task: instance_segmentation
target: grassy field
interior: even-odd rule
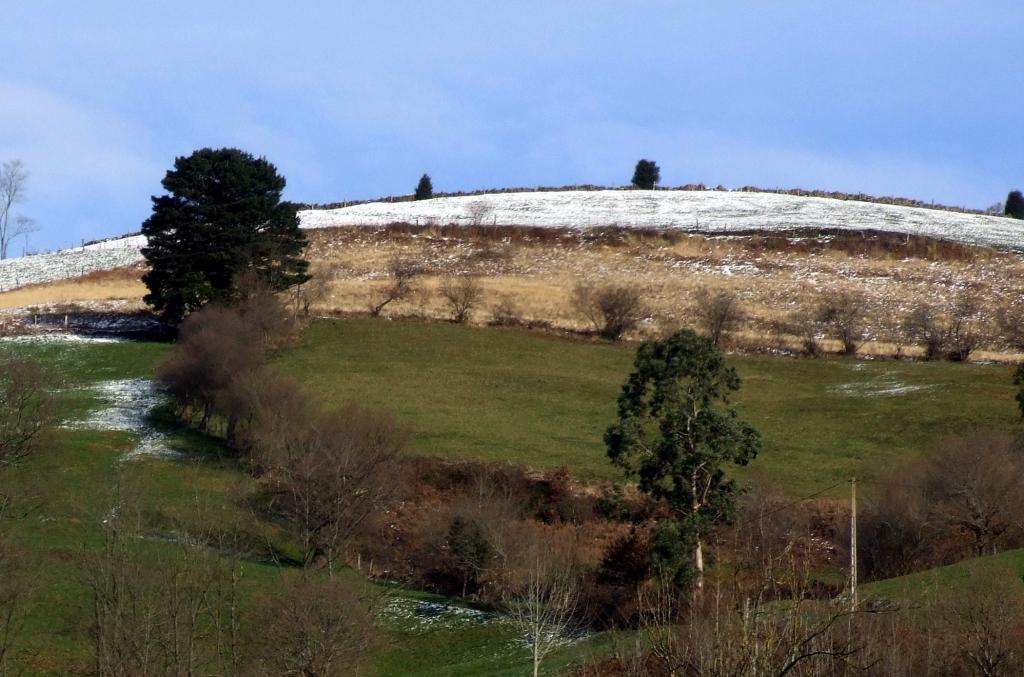
[[[470,328],[451,325],[355,319],[313,322],[300,346],[279,358],[278,366],[318,391],[329,405],[355,401],[389,409],[414,430],[418,453],[517,462],[540,468],[566,465],[579,477],[615,479],[619,475],[606,458],[601,435],[614,418],[616,397],[630,369],[636,346],[603,344],[494,328]],[[745,381],[736,406],[764,435],[764,452],[742,473],[745,478],[755,475],[791,493],[811,493],[852,476],[879,478],[892,470],[892,464],[925,452],[941,437],[974,427],[1011,428],[1018,420],[1010,366],[833,359],[812,360],[770,356],[738,356],[730,359]]]
[[[1013,580],[1019,584],[1020,592],[1024,596],[1024,549],[1015,549],[992,555],[968,560],[954,564],[895,578],[870,583],[859,588],[864,597],[875,597],[912,602],[918,602],[935,590],[952,590],[968,587],[972,584],[998,578]]]
[[[31,610],[16,648],[17,666],[27,674],[80,674],[88,671],[90,606],[86,581],[87,555],[102,548],[102,525],[118,497],[131,497],[147,518],[147,554],[155,560],[173,555],[177,546],[171,540],[178,534],[234,530],[267,543],[287,555],[293,544],[278,526],[261,521],[245,508],[243,499],[254,488],[251,480],[216,441],[178,426],[167,417],[156,416],[151,424],[167,434],[168,447],[181,455],[174,458],[145,457],[125,459],[138,440],[123,431],[62,429],[44,451],[3,475],[0,491],[14,496],[5,526],[27,555],[34,585]],[[386,609],[401,608],[402,614],[383,613],[385,639],[369,663],[370,675],[522,675],[528,662],[527,650],[500,618],[482,622],[459,622],[459,613],[420,614],[417,609],[424,601],[455,610],[461,609],[450,600],[383,585],[378,589]],[[24,344],[0,343],[2,355],[17,353],[42,358],[64,377],[64,414],[71,420],[84,418],[103,404],[88,387],[106,380],[148,378],[169,347],[160,343]],[[249,599],[297,571],[257,561],[243,561],[243,595]],[[549,657],[547,674],[553,674],[607,648],[607,639],[597,636],[566,647]]]
[[[616,394],[630,367],[635,347],[603,344],[507,330],[365,320],[313,322],[300,345],[277,358],[276,365],[319,391],[330,405],[355,400],[389,409],[414,429],[418,453],[527,463],[538,468],[566,465],[583,478],[616,478],[604,455],[601,433],[614,417]],[[249,478],[216,442],[157,418],[178,458],[124,459],[137,440],[123,431],[63,429],[49,448],[3,478],[17,489],[17,517],[7,525],[32,558],[37,594],[22,649],[28,674],[63,674],[81,667],[87,654],[88,594],[82,578],[83,554],[100,548],[101,526],[115,495],[130,493],[166,532],[237,528],[286,552],[292,547],[284,531],[253,516],[240,499],[253,489]],[[853,474],[884,476],[899,460],[925,452],[939,435],[975,426],[1010,427],[1017,421],[1008,368],[1001,366],[831,360],[799,360],[777,357],[734,357],[732,361],[746,381],[737,406],[765,435],[765,450],[748,471],[795,493],[815,490]],[[522,673],[527,656],[506,625],[498,623],[423,623],[413,615],[386,616],[388,640],[373,658],[377,675],[510,675]],[[148,378],[170,347],[155,343],[57,344],[0,343],[0,351],[30,353],[52,365],[64,378],[68,417],[80,419],[103,404],[87,386],[111,379]],[[610,638],[597,636],[564,649],[549,660],[553,671],[608,648]],[[253,561],[245,563],[248,592],[266,589],[291,571]],[[386,589],[394,604],[411,608],[430,598],[410,591]],[[155,554],[176,545],[153,541]]]

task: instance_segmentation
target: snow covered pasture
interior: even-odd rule
[[[606,190],[509,193],[439,198],[405,202],[376,202],[328,210],[310,210],[299,213],[304,228],[365,225],[378,226],[401,221],[421,225],[467,224],[583,228],[605,226],[637,228],[677,228],[695,232],[723,233],[753,231],[782,231],[810,229],[874,230],[934,237],[969,244],[1024,250],[1024,222],[1010,218],[817,197],[731,191],[662,191]]]
[[[51,253],[8,259],[0,261],[0,292],[27,285],[49,282],[78,277],[94,272],[132,265],[143,260],[141,249],[146,244],[146,238],[140,234]]]
[[[758,231],[789,231],[810,229],[871,230],[933,237],[967,244],[1024,250],[1024,222],[1009,218],[819,197],[732,191],[659,191],[605,190],[506,193],[437,198],[423,201],[375,202],[328,210],[314,209],[299,212],[302,228],[320,228],[336,226],[379,226],[397,222],[424,225],[508,225],[581,229],[609,226],[632,228],[681,229],[692,232],[719,233]],[[137,235],[57,252],[0,261],[0,292],[31,284],[46,283],[142,262],[141,248],[146,244],[145,236]]]

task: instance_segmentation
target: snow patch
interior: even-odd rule
[[[126,455],[125,459],[134,459],[146,456],[177,457],[180,453],[170,448],[165,434],[154,429],[148,422],[149,413],[164,401],[164,396],[153,381],[148,379],[107,380],[93,386],[89,389],[106,403],[104,407],[91,413],[87,418],[69,423],[68,427],[80,429],[119,431],[132,433],[139,438],[138,444]]]

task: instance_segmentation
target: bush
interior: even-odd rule
[[[374,599],[367,590],[348,580],[336,577],[314,579],[302,577],[295,581],[280,583],[274,593],[257,600],[257,608],[253,616],[250,651],[257,674],[276,675],[327,675],[360,674],[359,667],[366,659],[378,635]]]
[[[727,289],[718,289],[713,292],[702,286],[696,293],[696,309],[698,321],[708,336],[716,346],[720,346],[722,338],[727,332],[733,331],[742,319],[742,311],[739,305],[739,300],[735,292]]]
[[[830,291],[825,294],[821,300],[818,311],[818,318],[833,334],[841,342],[843,354],[852,355],[856,353],[863,335],[864,307],[864,298],[862,294],[849,291]]]
[[[56,387],[55,380],[43,366],[35,361],[23,359],[0,360],[0,467],[15,463],[39,450],[45,444],[47,432],[58,424],[59,418],[54,391]]]
[[[393,302],[403,300],[415,291],[413,283],[415,279],[421,272],[419,265],[411,261],[396,256],[390,260],[388,265],[389,283],[380,291],[378,296],[371,306],[370,311],[372,316],[379,316],[385,306]]]
[[[465,275],[458,277],[446,277],[442,282],[439,288],[439,292],[443,299],[448,305],[453,321],[459,324],[467,322],[472,312],[479,304],[483,295],[483,290],[476,277],[469,275]]]
[[[609,285],[601,287],[595,287],[586,283],[580,283],[575,288],[572,301],[575,308],[590,322],[601,337],[614,341],[621,339],[623,335],[635,329],[646,312],[638,289],[630,286]]]
[[[978,317],[978,304],[976,299],[970,292],[963,292],[957,298],[949,312],[944,315],[935,307],[926,303],[916,307],[904,321],[904,331],[909,339],[918,343],[924,347],[925,358],[929,360],[947,358],[953,361],[966,361],[981,341],[984,332]]]
[[[262,473],[270,508],[293,523],[299,529],[305,565],[323,563],[332,568],[358,530],[395,490],[393,476],[398,458],[405,450],[409,436],[390,416],[354,405],[332,412],[323,412],[297,387],[280,391],[285,396],[262,411],[254,425],[252,459]]]

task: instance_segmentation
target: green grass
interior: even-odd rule
[[[277,366],[318,391],[329,406],[352,400],[389,409],[414,430],[417,453],[526,463],[539,468],[568,465],[576,475],[591,478],[618,478],[605,457],[601,434],[615,416],[615,399],[631,365],[635,347],[588,342],[507,330],[368,320],[315,321],[299,346],[276,358]],[[164,415],[153,422],[167,429],[183,460],[152,458],[126,462],[121,458],[135,441],[126,433],[81,430],[62,430],[50,447],[4,476],[17,490],[16,518],[7,525],[30,552],[39,595],[26,627],[29,674],[61,674],[80,666],[87,653],[88,595],[82,581],[82,554],[100,547],[101,523],[117,492],[132,492],[161,530],[238,529],[285,552],[292,546],[281,527],[261,521],[244,508],[243,497],[252,490],[251,480],[215,440],[182,428]],[[759,477],[795,494],[812,491],[852,475],[884,478],[895,463],[927,451],[939,436],[977,426],[1009,429],[1017,420],[1009,367],[939,363],[864,362],[842,359],[804,360],[776,357],[730,357],[744,380],[737,407],[765,436],[765,451],[742,475]],[[392,621],[388,641],[373,658],[373,667],[380,675],[522,675],[528,658],[504,624],[417,629]],[[78,416],[99,405],[84,386],[101,380],[149,377],[170,347],[153,343],[0,345],[0,350],[33,354],[57,369],[68,385],[69,412]],[[600,635],[561,650],[545,662],[554,672],[609,649],[610,638]],[[245,566],[252,591],[274,585],[282,571],[252,561]],[[956,583],[958,568],[949,568],[903,582],[883,581],[864,588],[924,584],[940,575]],[[917,387],[896,397],[877,394],[895,385]],[[1024,553],[1001,555],[1024,567]],[[963,571],[984,571],[985,563],[966,563]],[[417,600],[419,593],[393,590],[389,593]],[[177,546],[153,543],[154,552]]]
[[[329,406],[353,401],[389,409],[414,430],[416,452],[430,455],[518,462],[541,468],[566,465],[579,477],[618,479],[620,474],[606,460],[602,435],[614,419],[617,394],[631,367],[635,346],[602,344],[493,328],[355,319],[313,322],[300,345],[278,359],[279,367],[318,391]],[[745,381],[736,399],[739,412],[764,434],[763,452],[740,476],[756,476],[794,494],[809,493],[851,477],[881,478],[898,462],[926,452],[942,436],[975,427],[1010,429],[1018,420],[1010,367],[994,365],[741,356],[729,358]],[[914,390],[887,392],[905,386]]]
[[[903,601],[918,602],[937,590],[953,590],[969,588],[973,585],[997,579],[1008,579],[1017,583],[1022,594],[1024,594],[1024,549],[1015,549],[993,555],[976,558],[949,565],[894,578],[873,582],[860,587],[861,597],[875,597]]]

